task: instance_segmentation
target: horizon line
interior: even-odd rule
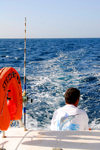
[[[27,37],[27,39],[97,39],[98,38],[99,40],[100,37],[35,37],[37,38],[33,37]],[[0,37],[0,39],[24,39],[24,36],[23,38],[21,37],[22,38],[18,37]]]

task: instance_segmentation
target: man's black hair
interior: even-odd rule
[[[78,98],[79,100],[80,95],[80,91],[76,88],[72,88],[74,87],[70,88],[66,91],[64,95],[65,97],[65,102],[68,104],[75,104],[77,100]]]

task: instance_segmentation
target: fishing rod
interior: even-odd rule
[[[26,96],[26,16],[25,18],[25,33],[24,46],[24,93]]]
[[[28,97],[26,95],[26,16],[25,18],[25,33],[24,46],[24,86],[23,99],[23,106],[24,120],[24,130],[26,131],[27,130],[26,127],[26,106],[28,99]]]
[[[23,106],[24,120],[24,130],[27,131],[26,126],[26,105],[29,99],[28,95],[27,97],[26,94],[26,16],[25,19],[25,33],[24,46],[24,91],[22,95],[23,95]],[[31,104],[33,101],[33,99],[31,99]]]

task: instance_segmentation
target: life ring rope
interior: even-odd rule
[[[3,105],[0,113],[0,115],[2,115],[5,103],[5,101],[6,95],[3,102]]]

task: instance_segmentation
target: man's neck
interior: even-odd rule
[[[66,105],[72,105],[76,107],[79,105],[75,104],[72,104],[66,103]]]

